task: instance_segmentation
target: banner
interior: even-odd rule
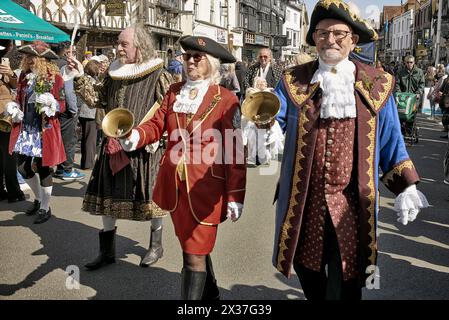
[[[357,60],[370,65],[374,65],[374,64],[376,60],[376,46],[375,42],[371,42],[369,43],[357,45],[355,49],[350,53],[350,57]]]

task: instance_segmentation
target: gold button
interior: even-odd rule
[[[326,206],[322,206],[321,209],[324,211],[326,211],[327,207]]]
[[[329,132],[331,133],[335,132],[335,129],[333,128],[329,128]]]
[[[325,165],[326,168],[330,168],[331,164],[330,162],[326,162]]]
[[[328,145],[331,145],[335,142],[331,139],[329,139],[327,142]]]
[[[320,225],[319,229],[321,232],[324,231],[323,227],[321,226]],[[323,218],[323,220],[324,220],[324,219]]]
[[[325,188],[328,189],[330,188],[330,185],[329,184],[325,184]]]
[[[329,179],[330,178],[330,174],[326,173],[325,176],[326,179]]]
[[[319,236],[320,241],[324,240],[323,239],[323,237],[321,236]]]
[[[332,152],[331,151],[327,151],[326,154],[326,156],[331,157],[332,156]]]

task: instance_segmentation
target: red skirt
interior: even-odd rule
[[[177,176],[178,190],[178,202],[176,210],[171,213],[171,217],[174,225],[175,233],[179,240],[184,253],[199,255],[206,255],[211,253],[215,244],[217,232],[217,226],[210,226],[199,224],[195,219],[190,208],[187,191],[186,183],[179,180]]]

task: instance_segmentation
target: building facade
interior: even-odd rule
[[[282,47],[279,42],[275,41],[282,38],[283,34],[283,27],[285,20],[286,0],[239,0],[238,22],[237,29],[242,31],[243,35],[243,59],[250,61],[256,61],[258,52],[263,48],[269,48],[273,50],[273,54],[276,59],[280,59],[282,55]]]
[[[243,41],[243,35],[242,31],[235,28],[238,18],[238,1],[234,0],[188,0],[183,2],[183,7],[182,28],[185,35],[204,36],[213,39],[228,49],[237,59],[241,59],[242,55]]]
[[[184,0],[131,0],[127,1],[113,0],[98,1],[80,0],[30,0],[29,7],[30,11],[41,18],[53,24],[70,35],[75,25],[79,23],[79,29],[75,39],[78,57],[81,58],[86,48],[100,54],[115,50],[115,45],[119,33],[125,28],[135,23],[143,23],[152,31],[154,43],[160,57],[164,58],[168,49],[173,48],[176,42],[183,33],[181,27],[181,6]],[[122,10],[109,10],[115,4],[120,4]]]
[[[416,3],[416,7],[414,23],[413,46],[413,54],[416,58],[416,60],[424,65],[428,65],[430,63],[432,55],[432,50],[431,46],[432,38],[432,1],[430,0],[424,3]]]
[[[412,42],[414,13],[413,9],[411,9],[394,18],[391,25],[393,33],[392,37],[392,41],[391,52],[392,60],[397,61],[402,61],[403,57],[412,54]]]
[[[307,15],[305,12],[305,4],[301,1],[298,0],[294,1],[289,1],[286,6],[285,22],[283,26],[283,34],[285,34],[287,39],[287,46],[282,47],[282,61],[291,60],[299,53],[304,51],[305,47],[305,36],[304,29],[307,29],[307,25],[305,19]]]

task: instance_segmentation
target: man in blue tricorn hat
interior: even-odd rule
[[[416,218],[420,209],[428,205],[424,195],[415,188],[420,179],[407,152],[402,136],[397,112],[392,92],[395,84],[393,76],[362,63],[347,59],[357,43],[365,43],[377,40],[377,35],[373,28],[355,14],[346,3],[336,0],[324,0],[317,3],[312,14],[307,39],[308,44],[316,47],[319,59],[287,70],[275,90],[281,101],[281,110],[277,119],[286,136],[285,149],[280,178],[277,188],[276,227],[273,260],[274,266],[286,276],[290,276],[292,265],[297,274],[306,298],[313,300],[336,299],[361,299],[361,288],[376,276],[369,273],[376,268],[377,248],[378,182],[379,166],[382,173],[381,181],[397,196],[394,207],[398,214],[398,221],[405,225]]]

